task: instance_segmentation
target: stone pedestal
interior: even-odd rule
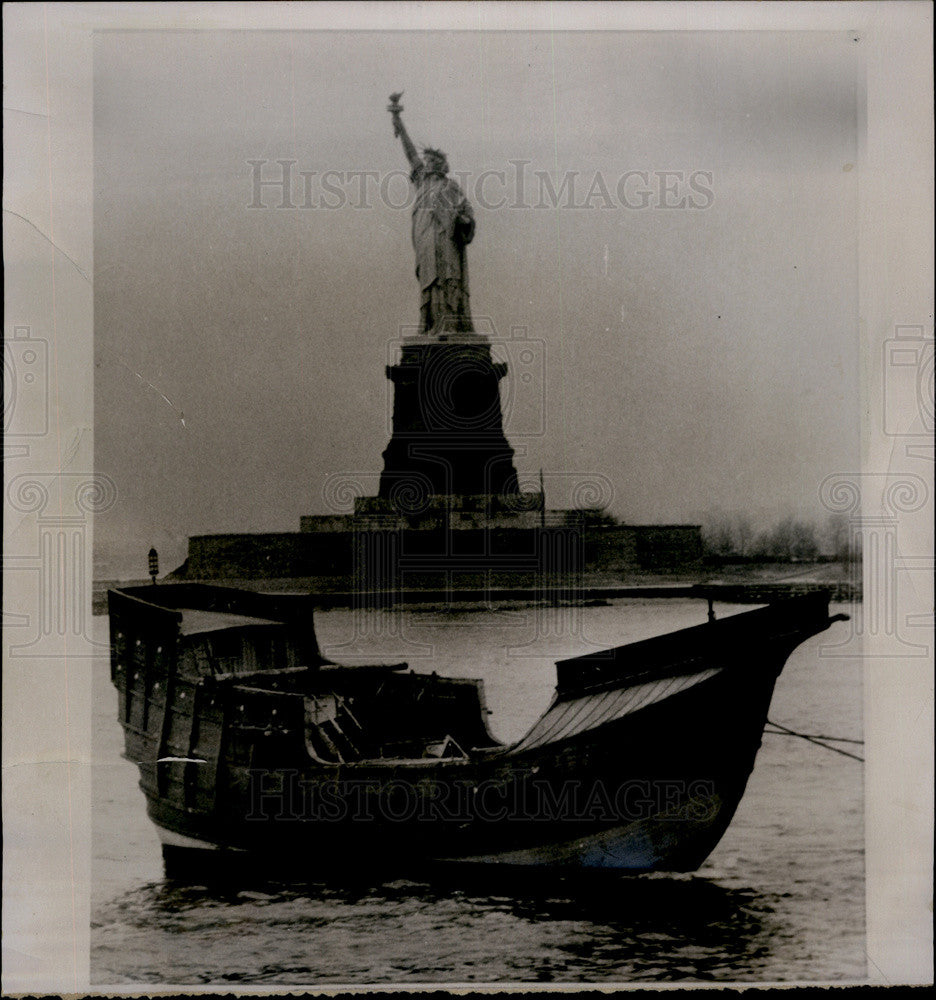
[[[514,495],[518,489],[512,451],[503,431],[499,383],[507,371],[507,364],[493,361],[488,340],[477,334],[463,333],[450,335],[410,337],[403,342],[400,363],[387,367],[386,375],[395,384],[391,439],[383,454],[384,466],[379,485],[379,497],[418,504],[420,498],[436,495]]]

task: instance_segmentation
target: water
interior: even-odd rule
[[[862,764],[788,736],[766,736],[745,796],[723,840],[695,875],[549,877],[537,872],[518,878],[452,872],[440,877],[289,884],[282,882],[207,888],[164,880],[158,839],[147,818],[135,766],[121,759],[122,738],[106,658],[95,663],[91,974],[95,985],[458,983],[702,981],[780,982],[865,979]],[[494,736],[508,741],[521,735],[550,701],[555,659],[703,622],[706,608],[698,601],[620,600],[607,607],[541,610],[431,611],[356,617],[349,609],[320,613],[315,621],[323,652],[344,663],[408,660],[414,669],[483,678]],[[838,624],[795,651],[777,685],[770,718],[800,731],[861,739],[861,661],[820,655],[821,647],[846,637],[849,624]],[[106,639],[106,619],[96,618],[97,638]],[[719,617],[745,609],[715,605]]]

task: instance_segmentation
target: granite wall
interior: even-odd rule
[[[395,570],[405,572],[415,582],[421,572],[435,576],[437,571],[456,570],[469,577],[489,571],[510,577],[535,577],[537,573],[576,572],[674,571],[699,565],[702,557],[701,529],[696,525],[616,526],[472,529],[456,531],[368,531],[333,530],[258,534],[203,535],[191,537],[184,575],[190,579],[315,577],[346,578],[349,587],[357,580],[365,586],[381,587]]]

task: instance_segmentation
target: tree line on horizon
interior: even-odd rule
[[[741,512],[718,512],[709,515],[701,528],[705,555],[722,559],[735,558],[746,560],[797,561],[812,561],[823,559],[848,562],[860,559],[860,552],[856,546],[856,539],[852,539],[847,516],[833,513],[821,524],[787,515],[771,527],[757,531],[747,515]]]
[[[746,513],[717,511],[709,514],[702,524],[703,556],[722,560],[737,559],[745,561],[804,561],[827,560],[847,562],[860,560],[857,538],[852,539],[847,515],[831,513],[822,525],[788,515],[769,528],[757,530]],[[566,512],[565,523],[595,527],[616,527],[624,523],[604,508],[592,507]]]

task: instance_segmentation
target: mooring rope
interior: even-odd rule
[[[865,741],[856,739],[832,736],[820,734],[802,734],[791,730],[787,732],[778,732],[773,734],[778,735],[788,735],[807,736],[812,739],[820,740],[824,740],[835,743],[847,743],[863,745]],[[769,720],[767,724],[774,725],[778,725]]]
[[[819,746],[863,763],[864,758],[855,754],[821,741],[825,740],[858,744],[863,745],[864,741],[851,739],[825,736],[817,736],[801,733],[784,726],[767,718],[767,724],[774,727],[781,732],[774,732],[764,731],[772,735],[788,735],[800,738]]]

